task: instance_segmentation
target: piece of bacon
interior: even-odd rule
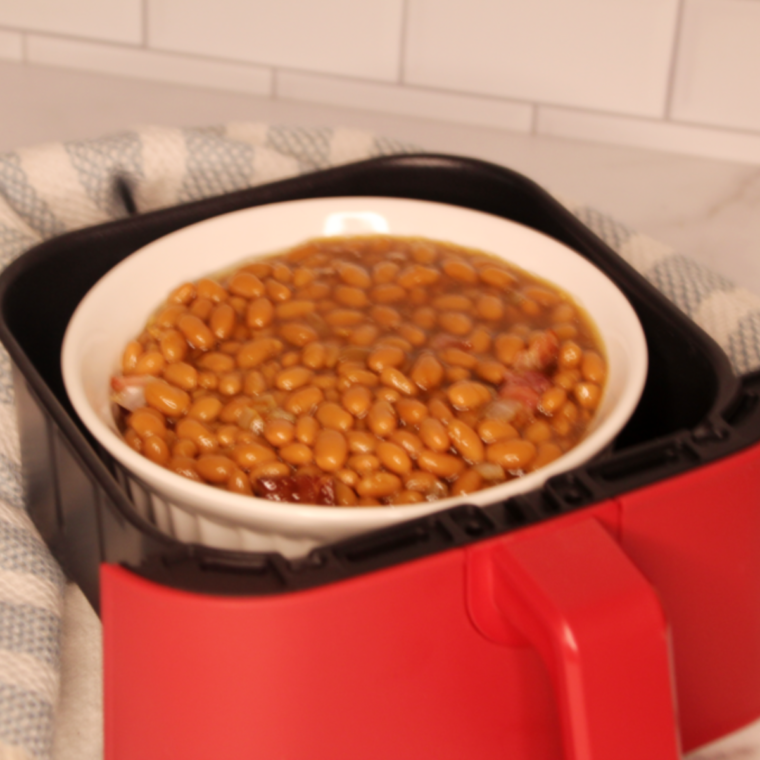
[[[555,365],[559,354],[559,340],[556,334],[551,330],[547,330],[531,340],[528,347],[518,352],[512,365],[515,370],[534,370],[545,371]]]
[[[290,476],[274,477],[260,477],[254,483],[254,490],[257,496],[271,501],[323,505],[335,505],[336,501],[333,477],[304,474]]]
[[[536,411],[542,395],[547,390],[553,386],[550,379],[540,372],[526,369],[521,371],[507,370],[505,374],[505,379],[498,391],[499,398],[515,401],[521,404],[525,410],[532,414]]]

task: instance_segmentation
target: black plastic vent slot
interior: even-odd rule
[[[484,511],[480,508],[473,505],[464,505],[453,509],[448,512],[448,516],[457,526],[461,530],[470,538],[479,538],[487,535],[495,530],[495,525]]]
[[[643,473],[674,466],[680,463],[697,463],[700,458],[694,450],[678,442],[670,442],[662,445],[646,447],[640,450],[599,465],[591,466],[588,471],[592,478],[608,483],[618,482],[633,477],[641,477]]]
[[[356,538],[336,547],[336,553],[346,561],[357,564],[372,563],[382,559],[387,561],[394,555],[402,553],[408,557],[416,551],[422,553],[438,548],[444,548],[452,544],[452,537],[445,529],[439,520],[433,519],[396,526],[371,535],[366,538]]]

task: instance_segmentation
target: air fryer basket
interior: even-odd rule
[[[141,215],[64,235],[37,246],[8,267],[0,278],[0,338],[11,354],[20,424],[23,475],[30,514],[67,574],[80,585],[96,610],[99,602],[98,569],[102,562],[120,563],[142,576],[172,587],[221,594],[273,594],[331,582],[536,523],[692,469],[742,449],[760,438],[760,413],[756,399],[760,376],[736,377],[720,347],[567,210],[533,182],[505,168],[472,159],[424,154],[372,159],[202,201]],[[118,467],[87,433],[72,410],[63,387],[59,363],[61,343],[70,315],[89,288],[116,263],[156,238],[208,217],[256,205],[299,198],[352,195],[407,197],[455,204],[502,216],[544,232],[578,251],[615,281],[635,307],[646,334],[650,363],[645,391],[635,414],[610,448],[584,466],[550,480],[542,489],[482,509],[464,506],[317,550],[304,560],[288,561],[276,554],[261,555],[182,544],[165,536],[139,515],[121,483]],[[36,320],[37,303],[44,302],[51,318],[42,323]]]

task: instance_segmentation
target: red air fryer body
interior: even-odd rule
[[[722,350],[540,187],[506,169],[468,159],[423,155],[371,160],[93,228],[51,240],[16,260],[0,277],[0,336],[13,360],[27,501],[35,523],[62,566],[102,615],[104,629],[106,760],[261,758],[265,760],[489,760],[669,760],[760,718],[760,374],[735,377]],[[315,551],[302,561],[182,544],[160,533],[135,506],[145,502],[128,490],[119,467],[93,442],[74,415],[63,388],[58,358],[67,321],[82,296],[110,267],[153,239],[210,216],[262,203],[323,195],[389,195],[453,203],[504,216],[553,236],[577,250],[613,279],[632,302],[646,333],[650,362],[646,388],[635,414],[610,448],[582,467],[551,479],[542,489],[482,508],[462,506]],[[41,299],[57,318],[40,326],[31,311]],[[62,270],[70,287],[58,287]]]
[[[747,601],[760,598],[760,488],[760,445],[731,458],[549,522],[318,588],[274,596],[225,598],[177,591],[145,580],[120,567],[105,565],[101,575],[106,664],[105,695],[108,760],[183,758],[288,758],[385,760],[392,758],[570,760],[674,760],[679,757],[679,736],[687,752],[760,716],[760,606]]]

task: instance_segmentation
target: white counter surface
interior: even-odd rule
[[[354,127],[411,142],[426,150],[482,158],[519,171],[558,195],[589,204],[696,259],[753,292],[760,294],[760,171],[760,167],[670,154],[524,135],[383,114],[248,97],[241,95],[0,62],[0,92],[4,112],[0,122],[0,153],[44,142],[94,137],[139,125],[204,126],[237,120],[273,123]],[[96,760],[102,753],[100,725],[100,653],[93,645],[100,633],[96,616],[73,586],[68,592],[63,645],[63,688],[55,750],[55,760]],[[701,760],[760,758],[760,726],[756,726],[692,756]]]

